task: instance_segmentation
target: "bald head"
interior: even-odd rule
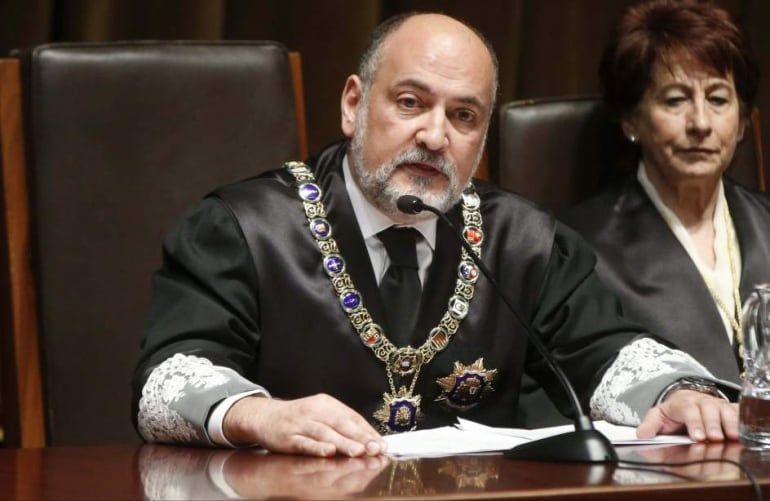
[[[482,59],[491,78],[490,97],[491,106],[490,111],[494,108],[498,86],[498,63],[496,55],[491,45],[482,34],[470,26],[443,14],[423,13],[407,13],[390,18],[377,27],[370,38],[369,45],[362,55],[359,66],[358,74],[366,92],[370,87],[382,63],[384,54],[394,45],[397,49],[406,46],[408,50],[413,51],[424,48],[417,45],[422,42],[431,41],[438,44],[443,42],[448,50],[452,41],[456,42],[456,49],[463,49],[467,55]]]
[[[397,209],[399,196],[412,195],[443,211],[449,210],[457,201],[480,161],[496,94],[496,70],[494,54],[474,30],[453,18],[436,14],[417,14],[390,20],[378,29],[363,60],[361,73],[348,76],[341,98],[341,125],[344,134],[351,139],[348,158],[353,178],[366,198],[376,207],[394,221],[405,223],[418,215],[406,216]]]

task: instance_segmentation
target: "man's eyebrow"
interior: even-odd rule
[[[435,95],[435,91],[428,85],[424,82],[420,80],[412,78],[407,78],[397,81],[393,86],[394,90],[401,87],[411,87],[430,95]],[[462,96],[452,100],[462,103],[474,106],[483,109],[485,104],[477,97],[472,95]]]
[[[460,98],[456,101],[483,109],[485,108],[484,104],[475,96],[465,96]]]
[[[421,91],[432,95],[436,93],[425,83],[423,81],[412,78],[406,78],[401,80],[396,81],[392,88],[407,87],[412,87],[417,89]]]

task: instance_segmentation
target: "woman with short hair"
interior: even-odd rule
[[[743,136],[758,92],[758,70],[746,35],[723,9],[705,2],[661,0],[636,4],[625,10],[613,38],[606,47],[600,67],[604,99],[611,112],[619,119],[625,137],[636,146],[639,157],[638,169],[625,184],[566,211],[561,218],[578,231],[595,247],[599,260],[597,266],[601,278],[621,295],[625,314],[693,356],[718,377],[738,382],[741,369],[741,303],[757,283],[770,282],[770,197],[735,184],[724,175]]]

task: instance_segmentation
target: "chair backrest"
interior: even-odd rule
[[[636,167],[636,155],[622,134],[619,124],[611,120],[600,99],[593,97],[570,97],[558,99],[542,99],[511,102],[501,106],[499,118],[499,153],[498,172],[493,175],[503,187],[521,194],[548,209],[557,211],[595,194],[605,187],[617,181]],[[729,176],[743,185],[764,191],[767,174],[763,163],[758,111],[754,110],[750,124],[728,171]]]
[[[13,59],[3,61],[0,75],[11,74],[0,95],[12,94],[14,68],[22,75],[19,91],[23,105],[17,117],[4,116],[0,137],[3,148],[3,229],[6,236],[0,256],[9,262],[4,278],[10,292],[2,295],[1,338],[13,333],[11,341],[3,340],[0,367],[3,372],[3,416],[8,444],[26,446],[138,442],[130,420],[130,382],[149,301],[151,273],[160,266],[160,240],[172,221],[214,187],[253,175],[306,155],[299,63],[281,45],[271,42],[123,42],[100,44],[55,44],[38,47]],[[43,382],[42,404],[35,404],[35,352],[35,335],[38,330]],[[44,408],[45,439],[34,423]],[[23,113],[23,131],[17,121]]]

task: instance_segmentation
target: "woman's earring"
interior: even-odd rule
[[[630,142],[635,144],[637,141],[637,136],[635,134],[631,134],[629,137]]]

